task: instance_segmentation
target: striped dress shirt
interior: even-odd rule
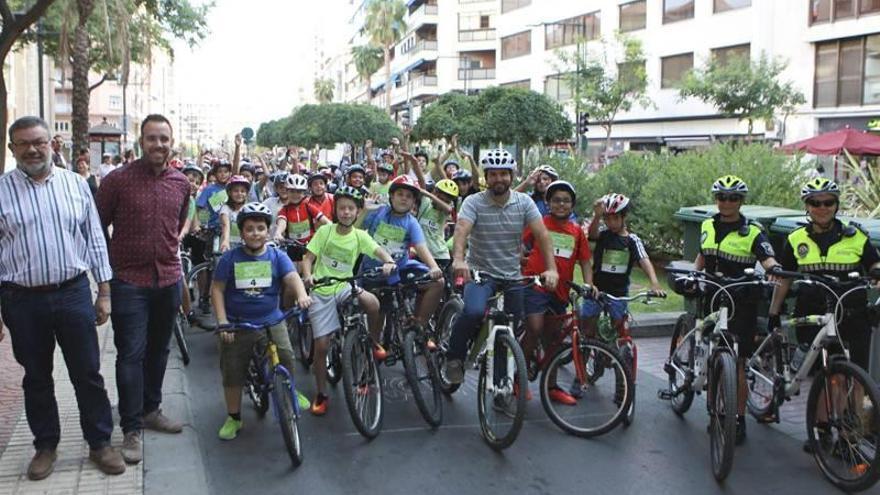
[[[8,282],[27,287],[33,287],[62,283],[90,270],[98,283],[105,282],[112,278],[107,249],[95,203],[86,181],[78,174],[53,166],[50,175],[41,183],[31,180],[22,170],[16,169],[0,177],[0,282]]]

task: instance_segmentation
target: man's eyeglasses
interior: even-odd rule
[[[738,194],[716,194],[715,197],[716,200],[722,202],[740,202],[743,200],[743,196]]]
[[[572,204],[572,203],[571,199],[565,198],[554,198],[550,200],[551,205],[552,204],[559,205],[567,205]]]
[[[12,142],[13,146],[20,149],[26,149],[32,146],[38,149],[47,147],[50,141],[43,139],[40,140],[30,141],[24,141]]]
[[[823,206],[829,208],[837,205],[838,201],[835,199],[830,199],[822,201],[813,199],[809,199],[805,201],[809,206],[819,208],[817,207]]]

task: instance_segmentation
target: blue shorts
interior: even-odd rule
[[[560,300],[550,293],[538,290],[533,287],[527,287],[524,292],[525,315],[545,314],[548,310],[555,314],[560,315],[566,312],[568,304]]]
[[[580,310],[580,317],[585,319],[599,316],[603,310],[602,304],[592,299],[583,300]],[[608,312],[612,320],[617,321],[622,320],[628,313],[628,305],[625,301],[608,300]]]

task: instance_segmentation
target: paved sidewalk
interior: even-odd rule
[[[11,437],[23,409],[23,393],[21,387],[21,381],[23,374],[23,370],[14,359],[11,346],[11,340],[8,331],[4,331],[5,337],[0,343],[0,456],[3,453]]]
[[[53,474],[44,480],[34,482],[27,479],[26,474],[27,467],[34,452],[32,444],[33,439],[20,403],[17,420],[12,421],[11,435],[5,449],[0,448],[0,495],[48,493],[57,494],[113,493],[123,495],[143,493],[144,476],[143,463],[136,466],[128,466],[124,474],[117,476],[105,476],[88,459],[88,445],[82,437],[75,396],[60,349],[56,347],[54,376],[56,395],[61,423],[61,441],[58,447],[58,458]],[[112,340],[112,331],[108,323],[98,329],[101,349],[101,370],[114,412],[114,424],[118,425],[116,414],[117,397],[114,366],[116,353]],[[11,359],[7,341],[0,345],[0,373],[6,373],[8,365],[7,357]],[[5,400],[0,412],[8,415],[12,408],[7,408],[5,391],[8,387],[5,376],[0,391],[0,399]],[[122,444],[122,431],[116,426],[113,433],[112,442],[115,447]],[[0,442],[3,440],[4,426],[8,420],[0,414]],[[16,382],[20,396],[20,377]]]

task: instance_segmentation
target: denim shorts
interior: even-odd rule
[[[602,304],[592,299],[583,300],[580,310],[580,317],[585,319],[599,316],[603,310]],[[608,312],[612,320],[618,321],[626,317],[628,313],[628,305],[625,301],[608,300]]]
[[[524,290],[525,315],[545,314],[548,310],[555,314],[565,314],[568,304],[556,298],[553,294],[539,290],[533,287],[529,287]]]

